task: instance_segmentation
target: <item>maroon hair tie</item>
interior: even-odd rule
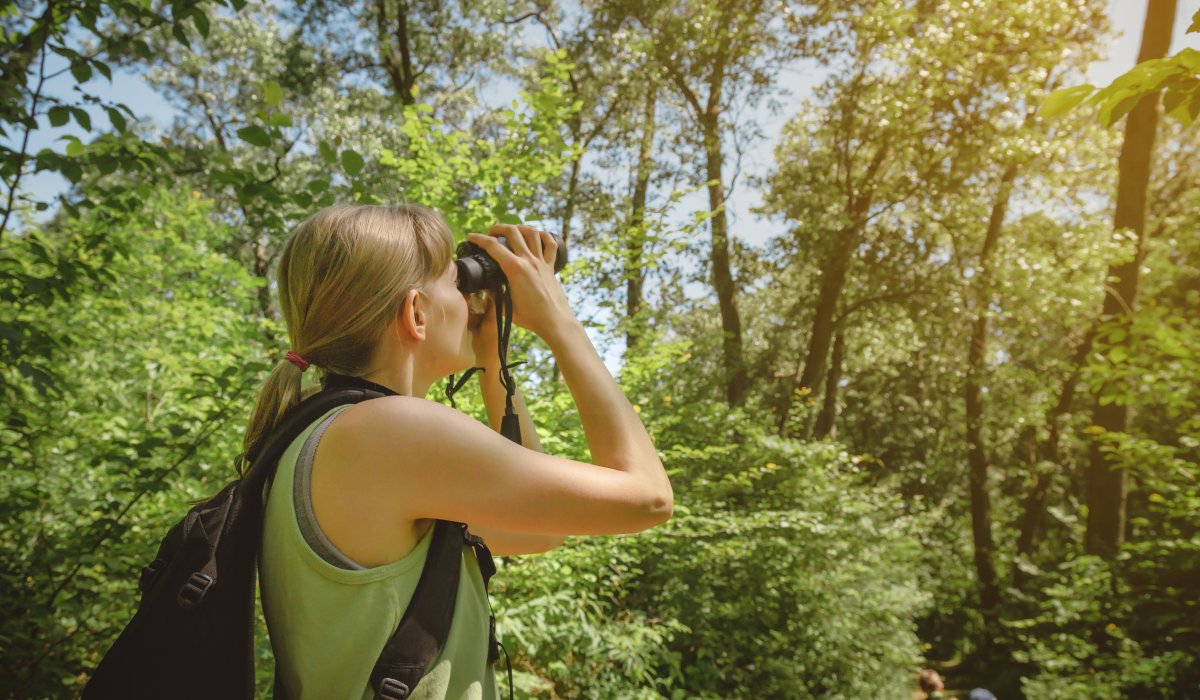
[[[293,351],[289,350],[284,359],[293,363],[303,372],[309,368],[310,364]]]

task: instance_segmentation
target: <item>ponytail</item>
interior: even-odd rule
[[[287,414],[306,397],[300,385],[305,368],[312,365],[324,372],[360,377],[371,372],[375,347],[411,289],[423,289],[443,275],[452,260],[453,238],[446,223],[436,211],[415,206],[336,205],[321,210],[297,226],[281,255],[277,276],[280,304],[293,350],[270,373],[260,391],[244,439],[244,459],[252,461]]]
[[[303,398],[301,388],[303,371],[290,361],[284,360],[271,371],[261,389],[245,435],[243,448],[248,459],[252,461],[276,427],[281,424],[288,411],[299,404]]]

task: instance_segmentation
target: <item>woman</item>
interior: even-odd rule
[[[277,678],[290,700],[370,698],[368,676],[376,658],[398,623],[419,578],[435,518],[463,522],[499,556],[551,551],[568,536],[634,533],[665,522],[672,512],[673,493],[652,441],[573,314],[552,267],[556,248],[552,237],[529,227],[494,226],[487,236],[471,235],[501,266],[510,283],[514,323],[536,333],[551,349],[578,407],[594,465],[543,455],[525,404],[516,396],[524,447],[498,435],[506,395],[500,384],[494,313],[469,318],[467,300],[457,291],[452,236],[437,212],[417,207],[338,206],[325,209],[299,225],[285,247],[278,271],[279,296],[293,349],[266,380],[244,440],[247,452],[255,453],[289,408],[299,402],[302,372],[309,367],[374,382],[393,395],[330,411],[294,441],[281,460],[268,499],[260,560],[263,607],[277,664]],[[489,608],[479,566],[467,547],[449,639],[411,698],[463,700],[494,699],[499,691],[487,658]],[[450,407],[422,399],[439,378],[478,365],[491,429]],[[510,252],[495,237],[506,236]]]

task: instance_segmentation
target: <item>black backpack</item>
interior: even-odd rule
[[[142,571],[139,587],[143,594],[137,611],[99,665],[82,693],[83,700],[250,699],[254,696],[253,634],[256,587],[256,558],[262,534],[265,485],[273,479],[278,460],[295,439],[322,415],[337,407],[396,393],[384,387],[361,379],[329,375],[321,391],[309,397],[289,413],[242,476],[206,502],[194,506],[166,535],[153,562]],[[454,613],[464,545],[473,547],[486,586],[496,569],[488,548],[461,523],[440,520],[435,523],[426,561],[412,598],[398,626],[383,648],[369,678],[377,700],[404,700],[417,685],[447,639]],[[489,632],[489,665],[500,658],[493,615]],[[285,700],[277,673],[274,698]]]

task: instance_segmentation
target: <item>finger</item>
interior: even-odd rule
[[[529,226],[522,225],[517,227],[523,236],[530,251],[539,259],[543,259],[543,254],[542,241],[536,228]]]
[[[514,252],[505,247],[498,239],[504,233],[492,233],[498,228],[494,225],[487,235],[472,233],[468,234],[468,240],[484,249],[502,268],[517,263],[517,258]],[[520,238],[519,234],[513,237]]]
[[[545,231],[538,231],[542,244],[543,258],[545,262],[553,266],[556,260],[558,244],[550,233]]]
[[[492,226],[489,230],[489,236],[494,237],[504,237],[512,251],[519,257],[528,257],[530,253],[524,237],[516,225],[498,224]]]

